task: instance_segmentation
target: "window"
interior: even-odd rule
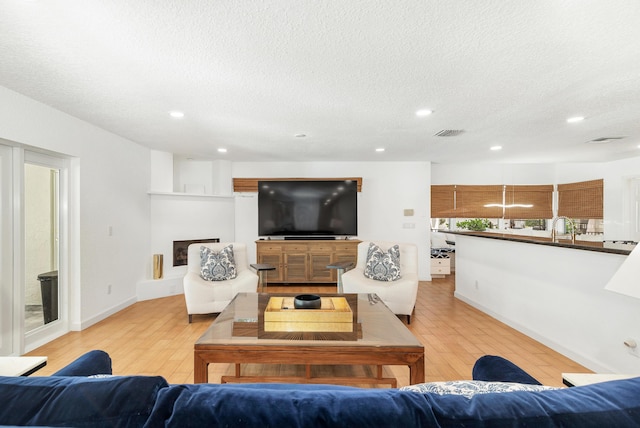
[[[474,218],[488,219],[494,227],[516,229],[549,230],[551,221],[554,216],[554,185],[431,185],[432,230],[453,229],[457,222]],[[603,233],[603,179],[575,183],[561,184],[557,186],[558,195],[557,204],[558,216],[566,216],[574,221],[577,234],[594,234],[599,235]],[[558,228],[564,227],[562,221],[557,224]]]

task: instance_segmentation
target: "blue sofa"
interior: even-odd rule
[[[640,378],[608,382],[581,387],[510,392],[490,392],[468,396],[392,389],[363,389],[351,387],[320,385],[258,384],[231,384],[169,385],[162,377],[144,376],[111,376],[111,359],[103,351],[92,351],[50,377],[0,377],[0,425],[24,426],[121,427],[194,427],[213,426],[236,427],[368,427],[512,427],[516,426],[547,427],[633,427],[640,426]],[[472,375],[478,384],[501,382],[528,386],[534,389],[538,382],[514,364],[500,357],[484,356],[476,362]]]

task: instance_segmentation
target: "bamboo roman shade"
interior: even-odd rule
[[[455,185],[431,185],[431,218],[446,218],[455,217]]]
[[[507,185],[505,188],[505,208],[504,219],[549,219],[553,217],[553,185]],[[532,207],[517,206],[519,205],[532,205]]]
[[[362,186],[362,177],[351,177],[347,178],[233,178],[233,184],[234,192],[258,192],[258,182],[261,181],[345,181],[349,180],[357,182],[357,192],[361,192]]]
[[[586,219],[603,219],[603,179],[594,180],[575,183],[561,184],[558,185],[558,215],[571,218]]]
[[[503,202],[503,185],[456,185],[456,213],[455,217],[460,218],[501,218],[503,214],[502,204]],[[487,207],[491,204],[499,205]]]

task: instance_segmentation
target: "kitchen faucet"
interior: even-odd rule
[[[576,232],[576,224],[574,220],[565,216],[557,216],[552,219],[551,234],[551,241],[554,243],[558,242],[556,228],[557,221],[560,219],[563,219],[572,226],[571,233],[571,238],[572,244],[575,244]]]

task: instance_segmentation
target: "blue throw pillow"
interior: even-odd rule
[[[131,376],[120,376],[104,378],[92,378],[55,376],[53,377],[0,377],[0,425],[24,426],[23,425],[70,427],[110,427],[143,426],[147,420],[156,401],[158,391],[169,386],[162,377]]]

